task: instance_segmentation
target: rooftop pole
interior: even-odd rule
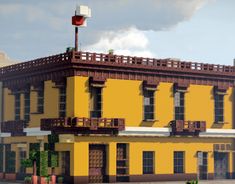
[[[89,7],[81,5],[82,6],[77,6],[76,9],[75,14],[72,18],[72,25],[76,26],[75,27],[75,51],[78,51],[78,27],[86,27],[87,24],[86,19],[90,17],[91,17],[91,9]]]

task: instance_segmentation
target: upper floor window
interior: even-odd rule
[[[30,119],[30,90],[25,93],[24,94],[24,120],[29,121]]]
[[[39,87],[39,88],[37,92],[38,95],[37,100],[37,112],[39,113],[43,113],[44,111],[44,81]]]
[[[188,86],[189,88],[189,84],[185,82],[180,82],[182,83],[175,83],[174,86],[174,106],[175,120],[184,120],[185,118],[185,94],[187,91]]]
[[[66,115],[66,87],[64,86],[62,87],[60,87],[59,90],[59,117],[65,117]]]
[[[102,88],[100,87],[91,87],[90,92],[91,90],[90,97],[91,98],[90,101],[91,105],[90,110],[90,117],[93,118],[98,118],[102,117]]]
[[[215,122],[223,122],[224,120],[224,95],[215,94],[214,96],[215,104],[214,102],[215,108],[214,108],[215,110]]]
[[[214,114],[215,122],[224,122],[224,95],[226,95],[226,92],[227,88],[223,88],[223,86],[221,87],[215,86],[214,89]]]
[[[174,104],[175,116],[175,120],[184,120],[184,107],[185,109],[184,104],[184,92],[176,91],[174,94]]]
[[[144,151],[143,154],[143,174],[154,174],[154,152],[152,151]]]
[[[182,151],[175,151],[174,154],[174,173],[184,173],[184,152]]]
[[[159,83],[157,80],[153,80],[147,80],[143,81],[142,88],[143,86],[143,98],[144,96],[143,106],[144,114],[143,112],[144,117],[144,121],[151,121],[155,119],[155,100],[154,95],[156,90]]]
[[[20,105],[21,107],[20,102],[20,95],[21,97],[20,93],[17,93],[13,96],[15,96],[15,120],[20,120]]]
[[[144,90],[144,120],[154,120],[154,91],[150,90]]]

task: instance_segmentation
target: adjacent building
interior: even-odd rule
[[[95,183],[131,181],[129,182],[176,180],[205,179],[229,179],[234,177],[234,140],[235,136],[234,121],[234,99],[235,67],[218,65],[179,61],[171,59],[155,59],[107,54],[69,51],[65,53],[0,68],[0,80],[2,84],[2,92],[1,133],[2,143],[0,149],[0,177],[8,179],[21,179],[28,174],[32,174],[32,168],[23,168],[20,161],[28,157],[31,149],[39,151],[49,149],[58,155],[58,164],[55,168],[55,175],[63,176],[67,183]]]

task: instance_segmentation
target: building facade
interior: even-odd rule
[[[21,179],[28,174],[32,174],[32,168],[23,168],[21,160],[28,158],[31,150],[52,150],[58,157],[58,164],[54,171],[57,176],[63,176],[67,183],[100,183],[104,182],[184,180],[197,179],[230,179],[234,177],[234,140],[235,136],[234,123],[234,93],[235,67],[227,66],[186,62],[167,59],[153,59],[72,51],[65,53],[5,67],[0,69],[0,77],[2,88],[1,125],[0,170],[0,178],[5,179]]]

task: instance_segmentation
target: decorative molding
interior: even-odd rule
[[[226,86],[232,88],[235,84],[235,68],[232,66],[227,66],[208,64],[187,62],[170,60],[171,59],[156,59],[136,57],[122,56],[106,54],[102,54],[83,52],[75,52],[73,51],[30,61],[0,68],[0,81],[3,81],[4,87],[8,87],[10,89],[20,89],[29,84],[33,85],[47,80],[60,81],[67,77],[74,76],[80,76],[117,79],[148,81],[153,81],[183,84],[193,84],[204,85],[219,86],[219,88]]]

